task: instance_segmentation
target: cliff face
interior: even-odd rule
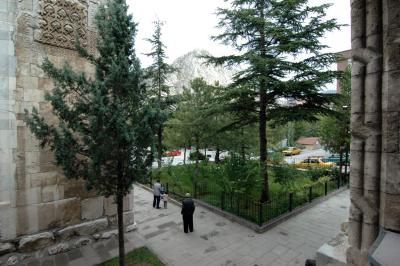
[[[207,55],[211,55],[208,51],[202,50],[195,50],[178,58],[173,62],[172,66],[178,70],[169,76],[167,82],[170,87],[171,85],[171,92],[175,94],[181,93],[184,87],[188,87],[191,80],[198,77],[201,77],[208,82],[206,83],[212,84],[218,81],[222,85],[226,85],[232,82],[232,77],[237,72],[233,69],[220,66],[207,65],[204,59],[198,57]]]

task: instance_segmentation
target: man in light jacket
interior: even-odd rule
[[[161,188],[160,180],[156,180],[158,181],[155,184],[154,182],[153,191],[154,198],[153,201],[153,208],[155,208],[160,209],[159,204],[160,204]]]
[[[182,208],[181,212],[183,220],[184,230],[185,233],[188,233],[188,228],[190,232],[193,232],[193,214],[195,210],[195,207],[194,202],[189,193],[186,193],[185,198],[182,202]]]

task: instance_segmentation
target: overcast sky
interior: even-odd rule
[[[141,61],[143,66],[147,66],[152,61],[142,54],[150,51],[150,45],[143,39],[150,38],[154,31],[154,26],[153,22],[157,19],[165,22],[162,31],[162,40],[167,47],[166,51],[169,64],[178,57],[186,53],[195,49],[206,49],[214,55],[222,55],[232,51],[227,47],[210,40],[210,36],[214,35],[219,32],[215,27],[218,21],[215,12],[217,8],[226,5],[223,0],[126,0],[129,6],[135,22],[139,23],[136,41],[136,52]],[[309,0],[311,5],[334,2],[332,7],[328,11],[328,18],[336,17],[341,24],[350,24],[350,0]],[[350,49],[350,27],[344,27],[339,31],[327,34],[323,42],[331,46],[330,51],[335,52]]]

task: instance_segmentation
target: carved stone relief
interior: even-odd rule
[[[73,49],[75,48],[74,44],[77,36],[78,37],[83,47],[88,47],[88,22],[87,7],[79,2],[72,0],[39,0],[39,25],[40,31],[35,36],[35,40],[38,42],[64,48]]]

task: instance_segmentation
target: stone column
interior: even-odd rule
[[[352,0],[351,4],[352,12],[352,56],[353,60],[352,79],[352,108],[351,129],[352,133],[351,154],[351,175],[350,179],[351,203],[349,222],[349,237],[350,247],[347,253],[347,262],[351,265],[368,265],[367,254],[370,247],[375,240],[381,227],[388,230],[400,231],[400,175],[399,149],[400,75],[400,21],[400,3],[396,0]]]
[[[15,238],[15,211],[12,207],[11,200],[13,197],[12,192],[15,186],[14,177],[16,170],[16,162],[15,153],[17,145],[16,128],[16,117],[13,111],[15,102],[16,66],[16,61],[14,45],[14,36],[16,28],[16,21],[15,17],[17,4],[15,0],[2,0],[0,3],[0,240]]]

